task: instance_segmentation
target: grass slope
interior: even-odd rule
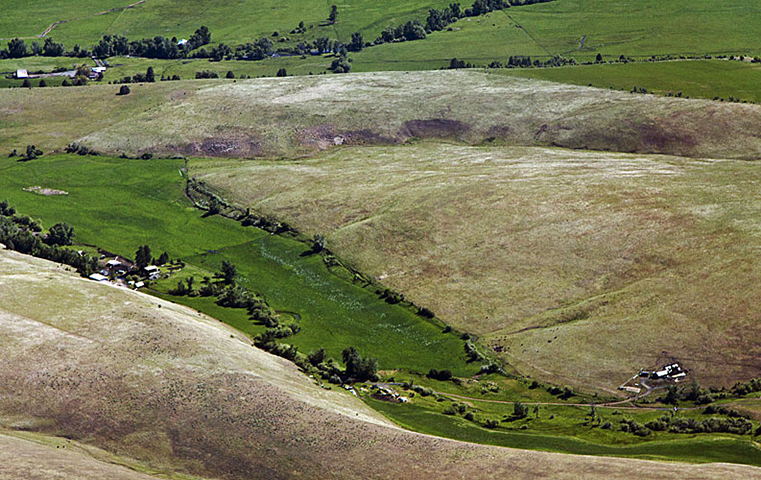
[[[0,38],[40,35],[51,23],[61,20],[72,20],[57,27],[49,36],[70,46],[76,43],[86,46],[96,43],[103,34],[121,34],[133,39],[150,38],[159,35],[188,39],[199,26],[204,25],[210,29],[213,41],[236,45],[263,36],[269,36],[275,31],[293,37],[294,41],[310,41],[319,36],[326,36],[348,42],[353,32],[361,31],[370,42],[389,24],[395,25],[413,19],[425,19],[430,8],[442,8],[449,4],[444,0],[417,0],[413,2],[348,0],[339,5],[339,16],[335,25],[327,25],[331,4],[320,0],[295,0],[285,4],[276,0],[256,1],[252,0],[230,1],[191,0],[179,3],[168,0],[149,0],[132,8],[99,15],[94,14],[110,9],[130,5],[137,0],[111,0],[107,2],[60,0],[54,3],[38,1],[21,3],[5,0],[0,5],[5,14],[0,26]],[[288,33],[304,21],[308,31],[304,34],[295,36]],[[276,43],[282,36],[271,38]]]
[[[700,157],[753,159],[761,157],[761,141],[756,133],[761,119],[761,108],[755,106],[646,96],[493,75],[476,71],[437,71],[429,72],[396,72],[266,79],[169,82],[133,86],[131,95],[116,97],[117,86],[100,85],[85,88],[14,90],[0,90],[0,149],[22,148],[33,143],[47,150],[78,140],[99,151],[137,153],[145,152],[207,156],[298,156],[343,144],[371,144],[400,143],[412,138],[442,138],[471,143],[494,141],[517,145],[549,145],[600,150],[675,154]]]
[[[590,60],[598,53],[616,58],[621,54],[640,57],[666,54],[761,53],[755,39],[761,8],[751,0],[726,0],[719,5],[708,0],[675,0],[667,3],[651,0],[609,2],[605,0],[557,0],[552,2],[494,12],[483,17],[462,19],[451,26],[452,31],[434,33],[426,40],[373,48],[360,55],[374,69],[387,70],[389,63],[407,66],[455,56],[471,61],[505,60],[511,55],[561,55]],[[102,15],[96,13],[135,3],[130,0],[105,2],[61,0],[52,3],[37,0],[22,3],[5,0],[0,3],[4,16],[0,23],[0,38],[40,35],[52,22],[70,20],[53,30],[51,37],[68,44],[92,45],[104,34],[121,34],[133,38],[160,36],[187,38],[203,23],[211,29],[214,41],[236,45],[278,31],[287,38],[286,45],[326,35],[348,43],[351,33],[358,31],[370,42],[386,27],[414,19],[425,21],[429,8],[443,8],[450,2],[439,0],[417,0],[412,2],[349,0],[339,5],[337,25],[326,25],[331,3],[314,0],[299,0],[283,4],[274,0],[258,1],[254,0],[213,2],[206,0],[185,1],[180,4],[167,0],[150,0],[127,10],[121,9]],[[301,36],[288,34],[302,20],[307,26],[307,32]]]
[[[41,435],[29,435],[15,436],[13,432],[1,432],[0,437],[0,480],[15,480],[21,478],[45,479],[50,478],[75,478],[83,480],[100,480],[106,478],[113,480],[149,480],[157,478],[134,470],[134,463],[127,468],[110,459],[93,458],[92,450],[70,440],[52,438]]]
[[[183,160],[161,160],[149,161],[70,156],[59,156],[23,163],[10,159],[0,160],[0,198],[7,198],[21,211],[40,219],[48,227],[61,220],[75,227],[78,242],[96,246],[132,258],[139,245],[150,244],[156,255],[164,251],[203,271],[198,275],[197,280],[218,271],[223,260],[231,260],[238,268],[241,276],[240,283],[253,291],[262,293],[274,309],[299,313],[302,332],[288,340],[305,352],[324,347],[330,356],[340,360],[343,348],[354,346],[363,354],[378,358],[381,368],[401,368],[427,371],[431,368],[447,368],[464,375],[472,374],[478,367],[465,365],[463,343],[453,334],[441,334],[442,326],[424,320],[409,309],[387,304],[376,295],[329,272],[320,256],[303,254],[309,249],[305,244],[253,228],[244,228],[236,222],[216,216],[203,218],[184,196],[184,179],[180,174]],[[33,185],[53,185],[69,195],[41,196],[22,190]],[[196,307],[213,314],[220,310],[214,305],[192,304]],[[234,312],[232,322],[240,325],[240,312]],[[258,330],[248,321],[249,334]],[[173,287],[178,279],[171,279],[166,286]]]
[[[753,200],[760,167],[755,163],[516,147],[466,147],[433,142],[399,147],[344,148],[313,159],[291,161],[193,160],[190,173],[239,204],[285,220],[307,232],[327,234],[329,247],[365,271],[432,309],[450,324],[482,335],[489,346],[502,347],[505,359],[524,373],[585,388],[612,391],[638,370],[675,358],[685,363],[702,383],[726,385],[758,375],[758,297],[753,293],[761,268],[755,253],[761,232],[758,222],[761,204]]]
[[[0,425],[6,429],[67,438],[71,441],[48,439],[50,445],[96,447],[132,466],[177,478],[185,474],[220,478],[302,478],[306,476],[356,478],[358,464],[365,478],[416,478],[420,475],[484,478],[517,474],[534,478],[628,478],[634,469],[642,475],[661,478],[760,478],[759,469],[727,464],[692,465],[531,452],[455,442],[397,430],[349,395],[320,390],[289,363],[256,350],[220,324],[183,307],[142,295],[77,278],[62,271],[61,266],[0,250],[0,341],[9,358],[0,369]],[[63,474],[78,463],[59,449],[45,455],[46,475]],[[20,460],[43,452],[35,445],[21,445],[15,440],[11,446]],[[1,476],[12,475],[19,463],[0,463]],[[65,457],[67,465],[56,463]]]

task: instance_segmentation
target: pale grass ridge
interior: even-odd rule
[[[753,159],[761,157],[761,138],[756,134],[761,115],[759,106],[648,96],[495,75],[479,71],[430,71],[426,72],[388,72],[225,81],[190,81],[135,85],[131,95],[116,97],[117,86],[102,85],[71,89],[13,89],[0,91],[0,112],[8,116],[0,133],[0,146],[19,149],[32,142],[47,151],[77,141],[103,152],[135,154],[143,152],[223,157],[295,157],[338,145],[397,144],[412,138],[442,138],[468,143],[495,141],[515,145],[551,145],[582,149],[673,154],[700,157]]]

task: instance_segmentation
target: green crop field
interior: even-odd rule
[[[423,320],[408,309],[387,304],[371,292],[345,281],[329,272],[319,256],[302,256],[309,248],[302,243],[217,217],[202,218],[183,195],[184,178],[180,171],[182,160],[163,160],[149,161],[70,156],[56,156],[23,163],[7,158],[0,163],[0,197],[7,198],[23,212],[41,220],[46,227],[63,220],[75,227],[78,242],[97,246],[131,258],[139,245],[148,244],[157,252],[164,251],[211,275],[225,258],[232,261],[242,274],[241,284],[264,295],[274,309],[299,313],[302,331],[290,339],[305,352],[322,347],[337,359],[345,346],[356,346],[363,354],[378,357],[381,368],[401,368],[425,371],[431,368],[448,368],[464,376],[478,368],[465,365],[463,343],[453,334],[441,334],[442,327]],[[43,196],[21,190],[36,185],[63,190],[69,195]],[[205,312],[205,302],[193,301],[193,306]],[[219,308],[211,306],[210,314],[219,314]]]

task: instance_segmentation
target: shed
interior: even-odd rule
[[[24,78],[24,79],[29,78],[28,73],[26,69],[17,69],[16,72],[16,77],[17,79],[21,79]]]
[[[89,276],[90,279],[100,282],[108,282],[109,278],[104,275],[98,273],[94,273]]]

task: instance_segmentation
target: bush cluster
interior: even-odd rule
[[[97,271],[98,263],[97,259],[85,254],[81,254],[74,250],[60,247],[64,245],[70,245],[74,235],[73,228],[65,224],[57,224],[51,227],[51,232],[45,242],[33,232],[41,232],[41,225],[27,216],[17,215],[15,208],[3,200],[0,204],[0,242],[10,249],[22,253],[72,266],[83,276],[88,276]]]

